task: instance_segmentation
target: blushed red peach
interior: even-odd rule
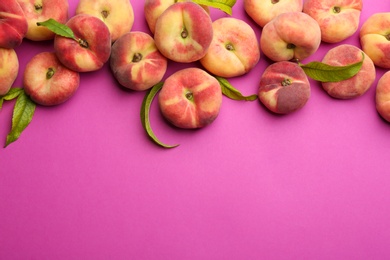
[[[99,18],[106,24],[109,29],[111,36],[112,42],[115,42],[119,37],[128,32],[130,32],[134,23],[134,13],[132,5],[129,0],[80,0],[77,6],[76,10],[76,14],[87,14],[92,15]]]
[[[332,97],[340,99],[349,99],[358,97],[364,94],[371,86],[375,80],[376,76],[376,70],[374,64],[368,55],[364,55],[364,59],[363,64],[359,72],[354,76],[345,80],[337,82],[323,82],[322,85],[323,89]],[[334,66],[344,66],[353,64],[361,61],[363,57],[363,51],[357,47],[349,44],[342,44],[331,49],[327,52],[322,61],[323,63]]]
[[[315,53],[319,48],[321,41],[321,31],[317,22],[310,16],[302,12],[289,12],[287,13],[282,13],[266,24],[263,29],[260,39],[260,44],[262,52],[270,59],[274,61],[280,61],[299,60],[301,61]]]
[[[111,51],[111,39],[109,30],[105,23],[98,18],[97,17],[85,14],[80,14],[72,17],[66,24],[69,28],[71,28],[77,40],[56,35],[54,39],[54,49],[60,61],[67,67],[78,72],[84,72],[95,71],[101,68],[109,59]]]
[[[318,23],[321,29],[321,33],[322,41],[330,43],[335,43],[343,41],[353,35],[358,29],[360,21],[360,16],[363,6],[362,0],[306,0],[303,7],[303,12],[306,13],[315,19]]]
[[[179,1],[175,0],[145,0],[144,7],[144,13],[147,24],[152,34],[154,35],[156,22],[160,15],[169,7]],[[205,5],[201,5],[204,10],[209,13],[209,7]]]
[[[205,69],[212,74],[223,77],[232,77],[244,75],[251,70],[258,62],[260,58],[260,49],[256,34],[255,33],[251,26],[242,20],[231,17],[224,17],[218,19],[213,22],[213,39],[205,56],[200,61]]]
[[[19,64],[18,57],[14,49],[12,49],[0,48],[0,96],[7,94],[15,80],[16,80],[19,70]]]
[[[269,65],[263,73],[260,80],[258,97],[260,101],[266,108],[275,113],[280,114],[287,114],[299,110],[306,104],[310,97],[311,92],[310,87],[310,83],[303,69],[296,63],[288,61],[280,61]]]
[[[387,121],[388,122],[390,122],[390,71],[387,71],[379,80],[376,89],[376,99],[375,97],[376,104],[376,108],[381,117]]]
[[[25,71],[24,70],[23,81],[24,89],[27,95],[29,95],[32,100],[38,104],[48,106],[58,105],[66,101],[73,96],[79,86],[80,80],[79,73],[66,68],[58,59],[54,52],[43,52],[36,55],[27,63]]]
[[[375,65],[383,68],[390,69],[390,12],[383,13],[377,13],[372,15],[365,21],[360,30],[360,40],[363,51],[371,58]]]
[[[171,123],[177,127],[191,129],[204,127],[212,123],[218,116],[222,102],[222,92],[218,81],[204,70],[197,68],[188,68],[177,71],[166,79],[158,96],[159,107],[163,116]]]
[[[16,0],[1,0],[0,3],[0,48],[15,48],[21,44],[27,32],[28,26],[26,18],[22,9]]]
[[[269,0],[265,1],[253,0],[244,0],[244,8],[246,12],[259,26],[263,27],[270,21],[277,16],[282,13],[291,12],[301,12],[303,8],[303,0]]]
[[[156,23],[154,38],[157,47],[163,55],[169,59],[177,62],[188,63],[196,61],[202,58],[206,53],[212,40],[213,34],[212,21],[208,13],[199,5],[189,1],[177,2],[169,7],[161,14]]]
[[[150,35],[140,31],[135,31],[133,32],[128,32],[122,36],[113,44],[110,61],[110,66],[114,76],[121,85],[132,90],[140,91],[148,89],[161,81],[167,69],[167,58],[160,53],[155,45],[154,40]]]
[[[51,18],[55,20],[60,23],[65,24],[68,19],[68,11],[69,7],[68,0],[17,0],[21,7],[24,13],[28,23],[28,28],[27,33],[25,37],[30,40],[37,41],[49,40],[53,39],[55,35],[54,32],[43,26],[37,26],[37,22],[42,22],[47,20]]]

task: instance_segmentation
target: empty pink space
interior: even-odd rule
[[[140,120],[140,110],[145,93],[122,89],[106,63],[101,70],[80,74],[80,87],[71,99],[59,106],[37,107],[32,121],[16,142],[0,150],[0,260],[32,259],[81,260],[129,259],[162,260],[217,260],[256,259],[279,260],[290,259],[343,260],[390,259],[390,159],[390,125],[379,116],[375,108],[375,88],[379,78],[388,70],[377,68],[375,83],[363,96],[349,100],[339,100],[329,97],[319,83],[311,80],[311,97],[303,108],[293,113],[283,116],[272,114],[258,101],[234,101],[224,96],[219,115],[212,124],[197,130],[184,130],[173,127],[163,118],[154,99],[150,112],[152,129],[165,144],[181,144],[172,150],[158,147],[147,137]],[[230,79],[231,84],[245,95],[257,94],[261,73],[272,62],[262,55],[258,64],[246,75]],[[53,50],[52,41],[38,42],[26,40],[16,49],[21,69],[13,86],[22,87],[23,72],[29,60],[38,53]],[[11,125],[13,101],[5,101],[0,111],[0,142],[4,144]],[[359,26],[374,13],[390,11],[388,1],[364,1]],[[315,54],[303,62],[320,61],[328,50],[344,42],[360,47],[359,36],[357,32],[345,41],[335,44],[323,43]],[[136,16],[132,30],[150,33],[143,12],[144,1],[131,1]],[[262,30],[244,11],[243,1],[239,0],[233,8],[233,16],[251,24],[259,40]],[[170,62],[164,79],[180,69],[190,67],[201,67],[200,63],[182,64]],[[78,1],[69,0],[69,16],[74,16]],[[211,14],[213,20],[228,15],[213,8]]]

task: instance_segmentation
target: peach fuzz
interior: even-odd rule
[[[273,61],[280,61],[297,60],[301,61],[315,53],[319,48],[321,41],[321,31],[317,22],[310,16],[302,12],[289,12],[280,14],[264,26],[260,39],[260,44],[263,54]]]
[[[388,122],[390,122],[390,71],[387,71],[379,80],[376,89],[376,94],[375,99],[377,112],[378,112],[380,116]]]
[[[111,36],[112,42],[114,42],[121,36],[131,30],[134,23],[134,13],[133,8],[129,0],[80,0],[76,8],[76,14],[87,14],[95,16],[102,20],[106,24],[109,29]]]
[[[28,25],[26,18],[22,9],[16,0],[1,0],[0,3],[0,48],[14,48],[18,46],[22,43],[23,39],[27,33]]]
[[[82,72],[96,71],[102,67],[109,59],[111,51],[111,39],[109,30],[105,23],[98,18],[90,15],[82,14],[71,17],[66,24],[73,31],[75,36],[78,40],[76,40],[56,35],[54,39],[54,49],[60,61],[67,67],[75,71]]]
[[[156,22],[160,15],[169,7],[179,1],[175,0],[145,0],[144,7],[144,11],[145,19],[147,23],[148,27],[152,34],[156,33],[155,32],[155,28]],[[205,11],[209,13],[209,8],[207,7],[209,6],[201,5]]]
[[[323,89],[332,97],[340,99],[349,99],[358,97],[364,94],[371,86],[375,80],[376,76],[376,70],[374,64],[368,55],[364,55],[364,59],[363,64],[359,72],[354,76],[345,80],[337,82],[323,82],[322,85]],[[322,61],[323,63],[334,66],[344,66],[359,62],[363,57],[363,51],[357,47],[349,44],[342,44],[331,49],[327,52]]]
[[[162,55],[158,50],[154,42],[154,40],[149,34],[139,31],[129,32],[120,37],[113,45],[110,60],[110,66],[114,76],[121,85],[132,90],[140,91],[148,89],[161,81],[167,69],[167,58]]]
[[[335,43],[343,41],[353,35],[358,29],[360,21],[360,16],[363,6],[362,0],[306,0],[303,7],[303,12],[306,13],[315,19],[318,23],[321,29],[322,42]]]
[[[23,81],[24,89],[27,95],[29,95],[32,100],[38,104],[48,106],[58,105],[66,101],[73,96],[79,86],[80,80],[79,73],[66,68],[58,59],[54,52],[43,52],[36,55],[27,63],[25,71],[24,70]]]
[[[244,0],[244,7],[245,11],[252,19],[256,23],[260,26],[263,27],[270,21],[277,16],[282,13],[291,12],[301,12],[303,8],[303,0],[269,0],[265,1],[251,0]]]
[[[60,23],[65,24],[68,19],[68,10],[69,6],[67,0],[17,0],[21,7],[24,13],[28,23],[28,28],[27,33],[25,37],[30,40],[37,41],[50,40],[54,38],[55,34],[44,26],[37,26],[37,22],[42,22],[47,20],[51,18],[55,20]]]
[[[204,68],[209,72],[215,75],[228,78],[243,75],[250,71],[258,62],[260,58],[260,49],[257,37],[252,27],[242,20],[231,17],[225,17],[217,19],[213,23],[213,39],[205,56],[200,61]]]
[[[216,119],[219,113],[222,101],[222,92],[218,81],[204,70],[197,68],[188,68],[177,71],[166,79],[158,96],[158,101],[160,110],[165,119],[177,127],[189,129],[201,128],[210,124]]]
[[[199,5],[189,1],[187,2],[177,2],[166,9],[157,20],[154,37],[156,45],[162,54],[169,59],[176,62],[188,63],[196,61],[202,58],[206,53],[212,40],[213,34],[212,21],[208,13]]]
[[[263,73],[260,80],[258,97],[261,103],[269,110],[277,114],[289,114],[302,108],[308,101],[311,93],[309,80],[301,67],[296,63],[288,61],[279,61],[281,62],[276,62],[267,67]]]
[[[365,21],[360,30],[360,40],[363,51],[372,59],[375,65],[383,68],[390,69],[390,12],[386,12],[384,13],[377,13],[372,15]]]
[[[18,57],[14,49],[12,49],[0,48],[0,96],[7,94],[15,80],[19,72],[19,64]]]

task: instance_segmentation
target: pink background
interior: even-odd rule
[[[18,141],[0,150],[0,259],[269,259],[390,259],[390,126],[376,112],[374,99],[376,83],[386,70],[377,68],[377,80],[364,96],[351,100],[333,100],[312,80],[312,96],[303,109],[286,116],[277,116],[269,112],[258,102],[238,102],[224,97],[220,115],[213,124],[203,129],[194,131],[176,129],[163,120],[154,101],[151,111],[152,127],[161,141],[170,144],[180,143],[179,147],[169,150],[162,149],[149,140],[140,124],[139,111],[145,93],[125,91],[117,85],[107,65],[99,71],[82,74],[80,88],[72,99],[58,107],[37,107],[33,120]],[[261,73],[270,62],[263,56],[257,66],[246,76],[231,79],[231,83],[245,95],[256,94]],[[20,74],[14,86],[22,86],[22,73],[26,64],[35,54],[52,49],[52,42],[38,43],[26,41],[16,49],[20,59]],[[6,102],[0,112],[0,139],[3,144],[11,125],[13,102]],[[361,24],[373,13],[390,11],[389,1],[364,1]],[[132,1],[136,19],[133,29],[148,32],[143,15],[143,1]],[[234,16],[249,22],[259,37],[262,30],[245,15],[242,0],[238,0],[233,10]],[[304,62],[322,59],[326,51],[339,44],[322,44],[320,50]],[[170,64],[167,76],[182,68],[200,64]],[[357,33],[344,42],[360,46]],[[70,15],[73,15],[78,1],[70,0]],[[225,16],[221,11],[212,10],[213,19]]]

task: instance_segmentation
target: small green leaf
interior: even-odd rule
[[[235,88],[231,85],[229,81],[224,78],[218,76],[214,77],[217,79],[220,84],[222,91],[223,94],[229,98],[235,100],[239,100],[252,101],[257,100],[258,96],[257,95],[243,96],[240,92],[240,91]]]
[[[6,147],[10,144],[18,139],[23,131],[28,126],[32,119],[35,111],[36,105],[26,94],[23,90],[19,94],[14,107],[13,113],[12,124],[12,128],[10,132],[7,137],[5,147]]]
[[[0,96],[0,110],[2,107],[2,105],[5,100],[9,101],[10,100],[14,99],[19,96],[20,93],[24,91],[23,90],[22,88],[11,88],[8,92],[8,93],[2,96]]]
[[[37,22],[38,27],[39,26],[43,26],[47,28],[56,34],[64,37],[69,38],[76,40],[77,40],[72,30],[67,26],[58,22],[55,20],[51,18],[43,22]]]
[[[236,2],[236,0],[191,0],[194,2],[198,4],[204,5],[219,9],[224,12],[230,15],[232,15],[232,9]]]
[[[362,66],[365,57],[362,51],[362,60],[356,63],[350,65],[344,66],[333,66],[320,62],[311,62],[305,65],[301,64],[300,65],[305,72],[307,76],[315,80],[322,82],[337,82],[348,79],[356,75],[360,70]]]
[[[179,146],[177,145],[167,145],[160,142],[153,132],[153,131],[150,124],[149,115],[151,105],[153,100],[156,95],[161,89],[163,85],[163,81],[154,86],[147,92],[145,96],[142,104],[140,116],[141,116],[141,122],[143,127],[147,133],[150,138],[157,144],[165,148],[173,148]]]

